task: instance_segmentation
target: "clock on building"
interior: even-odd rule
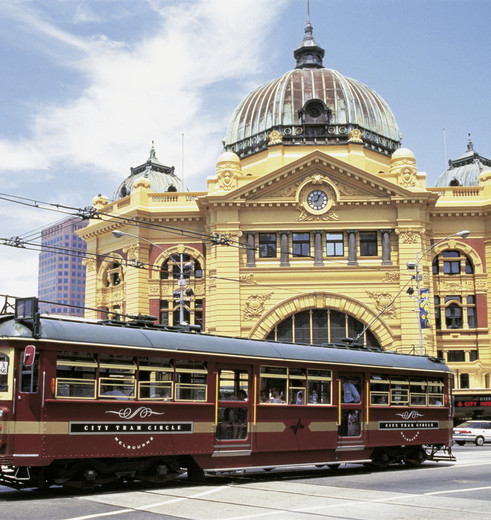
[[[324,191],[316,189],[310,192],[307,197],[307,202],[310,207],[315,210],[322,210],[327,206],[328,202],[328,196]]]

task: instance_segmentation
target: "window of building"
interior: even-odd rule
[[[366,327],[363,323],[348,314],[332,309],[309,309],[292,315],[276,325],[269,334],[267,339],[276,341],[302,343],[319,345],[339,342],[348,337],[355,337]],[[380,348],[379,342],[370,330],[366,330],[361,336],[357,344],[367,347]]]
[[[105,282],[107,287],[115,286],[120,284],[122,280],[122,265],[118,262],[112,262],[106,272],[106,278]],[[65,284],[69,280],[65,279]],[[58,273],[61,274],[61,272]]]
[[[465,352],[462,350],[449,350],[447,354],[447,361],[450,362],[465,362]]]
[[[276,233],[259,233],[258,243],[259,247],[259,258],[275,258],[277,255],[277,238]]]
[[[343,233],[326,232],[326,256],[344,256],[344,240]]]
[[[377,237],[377,232],[360,232],[360,256],[377,256],[378,252]]]
[[[477,361],[479,358],[478,354],[478,350],[471,350],[470,353],[470,362]]]
[[[460,374],[460,387],[461,389],[465,389],[469,388],[469,374],[467,373],[464,373]]]
[[[456,250],[446,250],[433,258],[432,268],[433,274],[436,275],[442,273],[446,275],[457,275],[462,273],[469,274],[474,274],[474,267],[472,262],[469,257],[460,251]]]
[[[459,296],[454,295],[450,296],[445,296],[445,309],[446,329],[458,329],[463,328],[462,298]]]
[[[292,253],[294,257],[303,257],[310,256],[310,233],[292,233]]]
[[[467,296],[467,309],[468,327],[471,328],[476,328],[477,326],[476,313],[476,297],[473,295],[469,295],[471,296]]]

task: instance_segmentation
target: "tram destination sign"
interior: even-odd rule
[[[379,421],[379,430],[408,430],[417,429],[422,430],[439,429],[439,421]]]
[[[83,422],[75,421],[69,423],[69,435],[112,435],[117,434],[121,435],[138,434],[188,434],[193,433],[193,422]]]

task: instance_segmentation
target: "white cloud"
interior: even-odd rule
[[[41,19],[29,18],[32,27],[55,40],[57,45],[61,43],[83,51],[83,58],[74,62],[74,67],[85,76],[87,84],[76,99],[62,105],[53,97],[49,106],[40,107],[34,117],[31,142],[27,143],[31,153],[19,162],[18,168],[38,166],[56,168],[61,161],[73,171],[80,165],[93,167],[95,171],[107,171],[117,182],[123,178],[130,167],[144,161],[151,142],[155,140],[160,161],[175,166],[179,175],[181,162],[181,134],[185,133],[187,178],[199,173],[203,179],[204,173],[214,162],[220,150],[220,143],[233,107],[228,114],[219,106],[211,112],[207,97],[211,89],[219,89],[222,81],[250,77],[257,69],[263,40],[269,24],[284,2],[280,1],[266,6],[262,0],[248,0],[246,10],[243,2],[226,0],[205,0],[193,2],[183,2],[168,6],[169,2],[152,3],[160,11],[161,19],[159,30],[147,35],[141,26],[141,39],[130,46],[113,41],[106,36],[98,38],[74,36]],[[0,150],[5,151],[5,163],[13,168],[20,149],[26,146],[25,142],[0,142]]]

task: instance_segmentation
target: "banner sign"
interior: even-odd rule
[[[419,304],[419,316],[421,328],[429,328],[428,318],[429,304],[429,289],[423,289],[420,291]]]

